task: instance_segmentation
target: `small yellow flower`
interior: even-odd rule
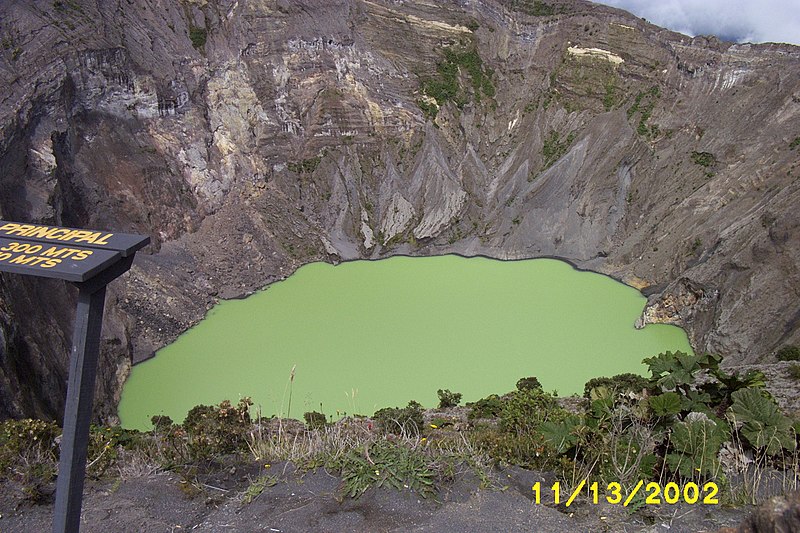
[[[379,470],[375,470],[375,474],[377,475],[381,475],[380,474]]]
[[[427,438],[426,437],[422,437],[420,442],[426,442],[427,440]]]
[[[265,463],[264,468],[270,468],[271,466],[270,464],[266,464]]]
[[[434,424],[430,424],[430,427],[434,429],[438,429],[438,426]]]

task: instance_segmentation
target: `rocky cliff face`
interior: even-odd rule
[[[800,48],[784,45],[737,45],[701,37],[693,39],[655,27],[622,11],[579,1],[470,0],[435,2],[392,0],[34,1],[10,0],[0,5],[0,117],[0,215],[5,219],[148,233],[155,242],[108,294],[97,415],[111,417],[131,360],[146,357],[200,319],[216,299],[241,295],[286,276],[307,261],[453,253],[509,258],[558,256],[642,288],[651,298],[641,322],[674,322],[686,327],[695,348],[725,354],[731,361],[752,362],[767,358],[778,345],[799,341],[800,227]],[[58,282],[1,276],[0,285],[0,416],[60,415],[75,293]]]

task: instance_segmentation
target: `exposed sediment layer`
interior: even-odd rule
[[[797,288],[800,284],[800,194],[797,139],[800,134],[800,48],[786,45],[741,45],[674,34],[618,10],[578,1],[552,1],[553,13],[538,17],[508,1],[425,3],[351,0],[173,3],[143,2],[5,2],[1,5],[0,96],[0,215],[3,219],[151,234],[154,243],[109,294],[97,396],[98,416],[111,417],[131,359],[145,357],[199,320],[218,297],[237,297],[289,274],[309,261],[450,253],[505,258],[556,256],[641,286],[651,298],[642,320],[683,324],[697,350],[721,353],[734,362],[756,362],[800,338]],[[0,277],[0,416],[60,416],[74,296],[69,286],[4,275]]]

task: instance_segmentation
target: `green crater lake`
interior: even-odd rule
[[[179,422],[191,407],[250,395],[264,416],[278,414],[301,418],[304,412],[315,410],[330,414],[371,414],[381,407],[404,406],[412,398],[429,408],[437,405],[437,388],[463,393],[465,402],[513,390],[519,377],[536,376],[547,391],[557,390],[561,394],[582,393],[584,383],[592,378],[626,372],[645,373],[642,359],[670,349],[692,353],[684,330],[671,325],[649,325],[640,331],[633,327],[647,300],[636,290],[601,274],[578,271],[566,262],[552,259],[509,261],[451,256],[421,258],[397,257],[375,261],[357,261],[340,264],[315,263],[302,266],[292,276],[242,300],[225,301],[214,307],[205,319],[147,361],[135,366],[124,388],[118,412],[124,427],[150,429],[150,416],[164,413]],[[291,409],[288,413],[292,368]]]

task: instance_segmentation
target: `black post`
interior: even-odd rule
[[[53,526],[53,533],[79,533],[82,498],[92,407],[106,290],[106,285],[130,269],[136,252],[151,243],[148,236],[17,223],[0,220],[0,271],[60,279],[74,283],[79,290],[74,330],[62,437]]]
[[[79,533],[81,508],[92,406],[106,289],[105,285],[98,287],[80,287],[76,312],[64,421],[59,468],[57,480],[53,528],[53,533]]]

